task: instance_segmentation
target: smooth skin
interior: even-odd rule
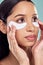
[[[34,63],[35,63],[35,65],[43,65],[42,60],[43,60],[43,55],[42,55],[42,57],[41,57],[41,54],[43,54],[43,51],[40,51],[40,49],[42,49],[43,45],[42,43],[43,43],[43,37],[42,37],[43,34],[42,33],[43,33],[43,23],[42,23],[38,20],[38,14],[37,14],[37,11],[35,5],[32,4],[33,3],[27,2],[27,1],[23,1],[17,4],[16,6],[13,7],[12,11],[11,11],[12,12],[10,16],[8,16],[8,18],[7,18],[7,25],[12,20],[18,23],[23,23],[23,22],[26,22],[27,23],[27,26],[22,29],[19,30],[16,30],[16,28],[14,26],[11,26],[11,28],[10,27],[8,27],[8,25],[3,27],[5,27],[5,29],[4,28],[2,32],[5,30],[5,32],[4,33],[7,33],[7,38],[8,38],[9,46],[11,52],[13,52],[8,56],[6,61],[7,61],[7,62],[9,65],[13,65],[14,64],[14,65],[19,65],[20,64],[20,65],[30,65],[30,60],[27,53],[27,51],[29,52],[28,49],[31,49],[31,52],[32,52],[34,59]],[[25,36],[32,35],[34,34],[35,35],[35,39],[34,40],[28,40],[25,38]],[[39,27],[40,27],[41,30],[41,37],[40,40],[37,42],[37,36],[38,36]],[[39,23],[39,27],[36,27],[31,23],[35,21],[35,22],[38,22]],[[6,65],[6,63],[4,61],[1,61],[1,63],[5,63],[1,65]],[[10,64],[10,61],[11,61],[11,64]],[[36,59],[36,57],[38,58]],[[4,23],[3,24],[4,25]],[[37,52],[37,51],[39,51]],[[11,58],[12,57],[12,59]],[[41,58],[41,60],[40,59]],[[13,60],[13,62],[12,61]],[[14,60],[16,60],[14,61]],[[17,61],[15,62],[15,61]],[[12,63],[14,63],[12,64]],[[1,23],[2,23],[2,22]],[[40,42],[39,42],[40,41]],[[10,56],[11,55],[11,56]],[[10,56],[10,57],[9,56]],[[10,59],[9,59],[10,58]],[[32,59],[32,58],[31,58]],[[18,63],[19,62],[19,63]],[[41,63],[42,63],[42,64]]]

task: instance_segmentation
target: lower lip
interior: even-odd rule
[[[30,37],[25,37],[27,40],[34,41],[36,37],[34,36],[35,37],[32,36]]]

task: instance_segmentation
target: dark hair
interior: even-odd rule
[[[21,1],[26,1],[24,0],[5,0],[1,3],[0,8],[0,19],[3,20],[4,23],[6,23],[6,20],[8,16],[9,16],[12,9],[17,3]],[[2,59],[8,55],[9,53],[9,46],[7,40],[7,36],[5,35],[1,32],[0,33],[0,59]],[[30,0],[25,0],[32,3],[34,3]]]
[[[0,60],[4,59],[5,57],[9,55],[9,47],[7,39],[6,34],[3,34],[0,30]]]
[[[12,9],[17,3],[23,1],[27,1],[33,3],[31,0],[5,0],[1,3],[0,8],[0,19],[4,20],[2,21],[6,23],[6,20],[8,16],[9,16]]]

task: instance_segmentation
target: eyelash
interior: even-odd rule
[[[24,23],[25,21],[23,17],[20,18],[15,21],[18,23]],[[37,22],[38,18],[34,16],[33,18],[32,16],[32,21],[35,22]]]
[[[21,23],[25,22],[24,18],[18,18],[20,19],[16,20],[17,23]]]
[[[37,17],[33,17],[33,22],[37,22],[38,18]]]

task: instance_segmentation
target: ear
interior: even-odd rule
[[[5,34],[6,34],[7,30],[7,28],[5,24],[1,19],[0,21],[0,31]]]

